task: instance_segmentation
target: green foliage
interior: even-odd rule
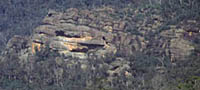
[[[4,78],[5,79],[1,80],[1,87],[5,89],[6,90],[20,90],[18,89],[22,90],[26,90],[28,88],[23,86],[26,86],[25,83],[21,82],[23,81],[17,80],[11,80]]]
[[[181,83],[178,85],[178,89],[183,90],[199,90],[200,88],[200,77],[198,76],[193,76],[189,78],[183,83]]]

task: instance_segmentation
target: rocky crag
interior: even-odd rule
[[[114,43],[114,39],[117,40],[117,31],[123,32],[125,28],[125,22],[120,20],[116,21],[111,17],[107,15],[110,14],[105,12],[112,12],[112,10],[103,11],[99,10],[93,11],[85,10],[81,11],[76,9],[70,9],[63,13],[56,12],[54,11],[50,11],[43,21],[43,25],[40,26],[34,30],[34,34],[32,38],[32,53],[35,53],[35,48],[38,47],[38,51],[44,44],[45,47],[47,42],[51,49],[59,51],[59,53],[63,53],[64,55],[69,56],[76,57],[84,59],[88,58],[90,52],[94,52],[93,54],[97,56],[102,57],[110,53],[116,53],[117,49]],[[99,13],[99,12],[103,12],[104,13]]]
[[[126,56],[134,54],[135,51],[145,52],[146,49],[152,48],[152,52],[156,51],[155,48],[159,49],[163,49],[164,51],[158,49],[159,55],[161,52],[170,57],[172,61],[176,59],[182,59],[189,55],[192,50],[194,50],[194,47],[188,38],[189,37],[194,37],[199,34],[198,27],[198,23],[194,24],[196,30],[190,28],[191,24],[197,22],[194,20],[190,20],[183,22],[176,26],[170,26],[170,28],[160,32],[154,36],[148,35],[152,32],[155,33],[157,28],[158,28],[162,25],[164,21],[161,16],[155,15],[150,18],[143,19],[144,21],[140,21],[135,23],[137,27],[139,27],[137,31],[141,33],[141,35],[131,34],[126,31],[128,27],[127,26],[128,21],[122,19],[115,19],[112,15],[116,14],[114,9],[110,8],[97,9],[93,10],[80,10],[72,8],[73,9],[69,9],[62,13],[61,12],[49,11],[48,15],[44,19],[42,24],[34,30],[34,34],[31,38],[32,42],[32,53],[36,53],[35,52],[36,47],[39,51],[41,47],[49,46],[51,49],[59,51],[59,53],[63,53],[64,55],[79,58],[85,59],[91,56],[105,57],[105,55],[111,54],[122,53]],[[154,22],[150,24],[146,20],[151,19]],[[153,38],[155,40],[146,39],[145,37]],[[189,25],[187,26],[181,26],[183,23]]]
[[[51,81],[43,81],[46,83],[50,83],[55,82],[62,86],[63,85],[62,80],[65,76],[66,73],[70,72],[74,66],[80,67],[81,70],[89,72],[91,70],[97,70],[97,67],[93,66],[90,62],[101,62],[101,64],[97,64],[98,68],[105,68],[106,79],[101,79],[103,80],[99,82],[105,82],[110,83],[116,80],[117,76],[124,76],[128,78],[136,76],[136,74],[132,65],[135,65],[134,61],[138,54],[136,53],[142,53],[146,55],[158,57],[158,62],[164,63],[164,57],[168,57],[170,60],[170,62],[175,62],[178,60],[185,60],[196,48],[192,41],[200,34],[199,29],[200,23],[195,20],[188,20],[181,22],[175,26],[172,25],[168,28],[160,30],[162,31],[157,30],[163,25],[164,19],[158,15],[154,15],[149,18],[145,18],[142,20],[134,21],[138,13],[141,14],[145,13],[145,11],[141,10],[130,11],[134,13],[126,18],[120,18],[116,19],[114,16],[117,14],[115,9],[106,7],[107,8],[103,8],[88,10],[83,10],[72,8],[68,9],[64,12],[58,12],[50,10],[47,16],[43,20],[40,26],[39,26],[33,30],[33,35],[25,37],[17,36],[13,37],[8,43],[6,49],[1,56],[1,63],[5,63],[9,59],[17,58],[20,67],[25,67],[25,71],[28,75],[22,78],[30,83],[33,82],[37,82],[37,79],[33,80],[34,75],[30,75],[35,71],[33,63],[38,63],[38,61],[31,61],[38,58],[37,54],[43,52],[46,48],[50,52],[45,52],[41,54],[44,60],[45,55],[49,55],[49,53],[57,52],[59,55],[55,56],[55,63],[57,67],[53,69],[53,74],[57,77]],[[159,73],[166,73],[164,66],[160,65],[157,68]],[[137,34],[129,31],[131,27],[137,28]],[[85,86],[91,86],[92,81],[89,80]],[[132,85],[131,81],[127,80],[126,85]],[[129,60],[129,59],[133,58],[133,61]],[[69,76],[71,79],[74,76]],[[40,64],[42,65],[43,60]],[[68,69],[65,71],[66,67]]]
[[[179,27],[175,26],[171,26],[167,31],[167,29],[154,36],[150,37],[156,41],[154,42],[146,38],[150,32],[156,32],[155,29],[162,25],[163,19],[157,15],[153,16],[148,19],[155,20],[150,24],[146,21],[141,21],[135,22],[134,26],[138,27],[138,32],[142,34],[139,35],[135,34],[131,34],[127,32],[127,23],[130,23],[123,19],[115,19],[112,15],[116,14],[114,9],[110,8],[97,9],[93,10],[79,10],[74,8],[70,8],[64,12],[58,12],[50,10],[48,14],[44,19],[41,25],[37,27],[37,28],[33,30],[34,32],[27,42],[29,45],[27,46],[30,53],[34,54],[36,51],[40,51],[41,48],[48,47],[53,50],[57,51],[61,54],[72,57],[86,59],[91,56],[105,57],[105,55],[111,54],[122,53],[126,56],[127,55],[132,55],[135,51],[139,51],[143,52],[148,49],[155,47],[159,44],[162,49],[165,49],[164,53],[169,56],[173,59],[178,58],[176,59],[183,58],[188,55],[189,55],[190,51],[194,50],[194,46],[192,46],[190,40],[184,37],[193,37],[199,34],[198,28],[198,24],[196,24],[196,30],[192,29],[186,26]],[[11,49],[12,44],[21,43],[17,42],[12,43],[11,39],[7,47]],[[188,23],[188,26],[197,21],[193,20],[189,20],[184,23]],[[14,41],[15,41],[16,37],[13,37]],[[134,19],[134,13],[132,17]],[[134,12],[141,13],[136,11]]]

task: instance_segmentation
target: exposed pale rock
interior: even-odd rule
[[[110,66],[108,71],[106,72],[111,76],[107,78],[112,78],[112,76],[116,74],[119,75],[119,76],[125,74],[123,73],[127,74],[127,76],[131,74],[132,73],[128,73],[126,70],[130,69],[130,64],[129,66],[130,62],[127,61],[122,58],[117,58],[116,61],[112,62]]]
[[[84,10],[72,9],[74,8],[70,9],[69,9],[62,13],[61,12],[57,12],[50,10],[47,16],[43,19],[43,24],[36,28],[32,37],[32,53],[36,53],[35,49],[37,49],[40,51],[41,48],[46,46],[48,45],[51,49],[56,50],[60,53],[64,54],[67,56],[69,56],[81,58],[87,58],[88,54],[89,53],[94,51],[95,55],[104,56],[107,54],[114,54],[117,52],[117,48],[113,40],[116,36],[117,34],[111,32],[114,32],[113,25],[115,23],[118,25],[114,27],[117,30],[121,30],[125,28],[125,22],[117,20],[115,20],[110,16],[106,13],[107,9],[103,10],[93,10],[95,11]]]
[[[5,51],[1,54],[2,56],[0,62],[8,59],[6,59],[7,57],[5,56],[10,55],[9,58],[13,55],[18,56],[16,59],[18,59],[20,64],[21,65],[25,64],[27,62],[29,53],[31,50],[30,45],[31,47],[31,42],[29,40],[31,39],[28,37],[24,37],[16,35],[8,41]]]
[[[192,46],[190,41],[185,39],[185,35],[192,39],[192,36],[197,36],[199,32],[198,28],[199,24],[195,24],[196,21],[186,21],[190,25],[195,25],[195,28],[191,28],[188,26],[184,26],[184,28],[179,28],[176,26],[171,26],[169,30],[164,30],[151,38],[149,34],[154,33],[156,28],[160,27],[164,20],[159,16],[153,16],[150,18],[151,24],[146,18],[142,21],[138,21],[135,25],[138,30],[137,30],[140,35],[134,35],[126,32],[127,26],[126,22],[122,19],[116,19],[111,15],[116,12],[111,8],[105,8],[89,10],[80,10],[72,8],[67,10],[64,12],[58,12],[51,10],[49,11],[48,15],[44,18],[43,23],[33,30],[34,32],[29,43],[30,52],[35,53],[37,49],[39,51],[48,46],[49,48],[67,56],[77,58],[86,59],[93,55],[99,57],[99,58],[107,56],[111,54],[115,54],[123,56],[130,56],[137,52],[141,52],[153,54],[155,53],[160,54],[164,52],[167,56],[170,56],[172,60],[177,60],[189,55],[194,48],[194,46]],[[14,39],[9,42],[13,43],[17,43],[21,40],[18,40],[16,36]],[[13,49],[11,44],[8,43],[8,47],[12,47],[10,51]],[[151,39],[146,39],[146,37],[149,38]]]
[[[194,46],[192,46],[192,43],[186,40],[178,38],[179,39],[172,39],[170,43],[172,44],[170,44],[171,56],[172,56],[171,59],[173,61],[178,59],[181,60],[182,60],[186,57],[184,56],[189,56],[191,53],[193,49],[194,51]]]
[[[191,54],[191,53],[194,49],[194,47],[191,42],[185,39],[184,40],[184,35],[186,32],[186,30],[182,29],[181,28],[177,29],[173,26],[171,27],[172,29],[161,32],[161,34],[160,35],[164,37],[169,39],[169,42],[164,42],[166,43],[162,46],[165,47],[167,46],[165,45],[169,45],[168,48],[167,50],[166,48],[166,54],[170,56],[171,57],[171,61],[180,60],[184,60],[184,58],[185,58]]]

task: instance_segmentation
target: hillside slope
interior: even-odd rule
[[[33,32],[29,35],[24,36],[16,35],[9,40],[1,54],[0,59],[0,89],[7,90],[69,90],[150,90],[196,90],[200,89],[200,42],[200,30],[199,11],[195,12],[199,7],[199,3],[195,3],[185,2],[179,3],[175,2],[165,3],[171,5],[170,7],[157,3],[152,2],[143,6],[134,6],[130,4],[122,8],[118,8],[111,6],[105,6],[97,8],[69,8],[63,11],[49,10],[47,14],[33,30]],[[190,9],[187,7],[193,7]]]

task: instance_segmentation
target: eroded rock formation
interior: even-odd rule
[[[36,28],[32,37],[32,53],[36,53],[35,52],[36,47],[39,50],[43,47],[47,46],[47,42],[49,46],[52,49],[56,50],[65,55],[75,57],[83,58],[87,58],[89,52],[95,52],[94,54],[98,55],[103,56],[107,54],[116,53],[117,50],[116,45],[115,46],[113,40],[118,37],[116,33],[121,32],[125,29],[125,21],[119,20],[114,20],[108,13],[112,13],[112,9],[108,8],[109,9],[102,9],[90,11],[88,10],[68,9],[66,12],[62,13],[57,12],[53,11],[50,11],[43,21],[43,24]]]
[[[5,50],[0,57],[0,66],[5,67],[5,70],[11,70],[10,74],[5,73],[5,76],[9,75],[15,78],[19,75],[23,79],[27,82],[32,83],[37,83],[40,81],[45,85],[57,84],[63,86],[63,81],[78,81],[82,79],[79,77],[84,77],[83,80],[86,86],[90,86],[99,81],[105,86],[111,83],[118,83],[124,80],[120,85],[130,86],[135,83],[134,79],[141,81],[139,78],[144,73],[151,73],[146,75],[148,76],[152,73],[164,74],[169,72],[167,68],[177,64],[170,63],[180,60],[186,60],[196,48],[194,44],[195,40],[200,34],[199,29],[200,24],[195,21],[184,21],[176,25],[169,25],[169,28],[160,30],[164,23],[164,19],[158,15],[152,15],[151,17],[140,19],[142,20],[130,21],[136,19],[135,14],[128,16],[130,20],[124,19],[116,19],[113,14],[119,15],[112,8],[108,8],[87,10],[80,10],[72,8],[64,12],[49,11],[48,15],[43,20],[42,24],[33,30],[33,34],[29,37],[15,36],[9,41]],[[156,79],[156,76],[151,80]]]
[[[64,12],[58,12],[50,10],[47,16],[43,20],[42,24],[33,30],[34,32],[32,35],[30,40],[27,40],[29,44],[28,49],[33,55],[36,51],[40,51],[43,48],[48,47],[52,50],[58,51],[61,55],[73,57],[83,59],[93,56],[101,58],[111,54],[118,54],[122,56],[129,56],[133,55],[135,51],[138,52],[145,52],[153,54],[155,53],[159,55],[163,54],[170,57],[172,61],[182,59],[186,56],[190,55],[192,50],[194,50],[194,47],[188,38],[196,37],[199,32],[198,29],[198,25],[193,25],[197,21],[185,21],[184,25],[178,25],[182,27],[175,26],[171,26],[169,29],[156,33],[157,28],[161,27],[163,20],[161,16],[157,15],[152,16],[152,17],[148,19],[154,21],[154,23],[150,23],[146,21],[147,19],[140,21],[136,22],[135,25],[138,30],[134,30],[141,34],[131,34],[125,30],[128,28],[127,23],[124,19],[115,19],[112,15],[116,14],[114,9],[105,7],[107,8],[96,9],[90,10],[80,10],[73,8],[69,9]],[[193,29],[189,28],[190,25],[191,25],[197,28]],[[184,26],[187,22],[189,26]],[[151,36],[152,33],[156,35]],[[7,47],[9,47],[10,43]],[[16,37],[13,38],[16,39]]]

